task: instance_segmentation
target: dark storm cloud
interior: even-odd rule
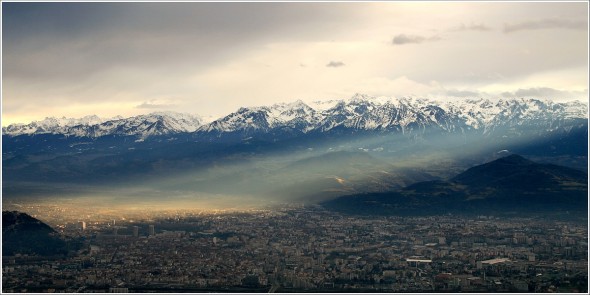
[[[343,62],[339,61],[331,61],[325,66],[328,67],[341,67],[346,65]]]
[[[126,31],[172,32],[191,32],[200,33],[209,32],[213,34],[217,32],[226,33],[238,32],[243,33],[260,33],[276,30],[271,24],[279,26],[289,23],[294,23],[306,14],[312,19],[319,14],[316,8],[306,5],[275,3],[7,3],[2,6],[5,11],[3,25],[7,29],[4,37],[13,39],[28,38],[51,33],[51,37],[80,37],[89,33],[122,29]],[[341,17],[346,15],[334,13],[334,17]]]
[[[433,36],[428,38],[423,36],[417,35],[413,35],[399,34],[393,38],[392,43],[394,45],[413,44],[417,44],[428,41],[437,41],[441,39],[439,36]]]
[[[463,90],[459,90],[453,89],[454,90],[450,90],[446,91],[446,95],[456,97],[476,97],[480,96],[480,93],[472,91]]]
[[[299,38],[296,32],[305,27],[317,27],[304,37],[320,40],[322,24],[333,19],[348,18],[353,11],[345,2],[329,14],[322,14],[321,7],[329,4],[306,5],[301,3],[17,3],[3,4],[3,35],[4,73],[5,77],[27,80],[77,81],[124,68],[132,68],[147,72],[151,71],[182,76],[186,70],[193,72],[219,61],[227,60],[239,52],[243,52],[261,40],[272,38],[277,42]],[[307,22],[301,24],[303,17]]]
[[[57,3],[27,3],[9,2],[3,4],[3,38],[10,43],[25,39],[36,37],[41,37],[48,34],[53,38],[72,37],[78,37],[80,34],[87,33],[102,29],[105,25],[114,25],[114,23],[106,22],[103,16],[110,16],[111,19],[119,18],[124,11],[121,6],[109,5],[103,5],[96,3],[69,3],[65,5]]]
[[[532,30],[547,29],[558,28],[562,29],[583,30],[587,29],[588,25],[587,20],[581,20],[559,19],[553,18],[555,19],[545,19],[533,21],[526,21],[517,23],[507,24],[509,23],[504,24],[504,33],[509,33],[524,30]]]

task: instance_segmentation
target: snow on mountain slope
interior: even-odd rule
[[[315,125],[319,119],[318,112],[299,100],[292,103],[283,103],[277,104],[267,107],[241,108],[237,111],[201,127],[197,130],[203,132],[227,132],[242,131],[246,132],[257,131],[261,131],[265,132],[275,128],[289,128],[301,130],[308,130],[307,127]]]
[[[3,133],[7,135],[36,134],[44,133],[94,137],[109,135],[129,135],[143,138],[158,135],[192,132],[197,136],[201,134],[217,134],[232,133],[247,136],[280,132],[284,131],[293,134],[330,131],[335,128],[343,128],[359,130],[394,131],[405,134],[419,132],[432,128],[446,132],[457,132],[476,131],[484,135],[493,133],[498,130],[514,130],[526,125],[544,132],[571,125],[574,119],[588,119],[587,104],[578,101],[561,103],[549,100],[533,99],[515,99],[505,100],[471,99],[439,101],[421,98],[401,97],[373,97],[361,94],[357,94],[350,98],[343,100],[320,101],[307,104],[299,100],[291,103],[280,103],[269,106],[244,108],[206,124],[201,117],[171,112],[161,112],[127,118],[103,120],[95,116],[89,116],[79,119],[51,118],[26,124],[16,124],[3,128]]]
[[[364,130],[397,130],[403,133],[433,127],[448,132],[463,132],[467,130],[478,130],[486,135],[501,127],[510,127],[524,125],[537,125],[546,129],[551,129],[567,120],[579,118],[587,118],[587,106],[580,102],[557,103],[550,100],[524,99],[502,100],[472,99],[448,101],[437,101],[419,98],[372,97],[356,93],[351,99],[322,102],[314,102],[307,104],[300,101],[289,104],[278,104],[268,107],[244,108],[199,128],[196,132],[245,132],[249,134],[256,131],[265,132],[277,128],[294,128],[304,133],[312,131],[324,132],[339,127]]]
[[[143,138],[156,135],[162,135],[186,132],[194,132],[201,123],[200,117],[192,115],[172,112],[158,112],[127,118],[117,117],[113,119],[101,119],[96,116],[88,116],[80,119],[50,118],[40,121],[36,121],[29,124],[14,124],[3,128],[3,134],[14,136],[25,134],[61,134],[69,136],[90,137],[98,137],[108,135],[133,135]]]
[[[39,121],[34,121],[28,124],[13,124],[2,128],[3,134],[13,135],[30,134],[41,134],[45,133],[58,134],[66,134],[69,127],[76,126],[88,126],[102,123],[106,120],[100,118],[95,115],[90,115],[79,119],[62,117],[62,118],[49,117]]]
[[[130,135],[137,136],[141,138],[146,138],[152,136],[163,135],[195,131],[200,124],[201,121],[199,117],[190,115],[170,112],[159,112],[146,115],[141,115],[124,119],[114,120],[108,121],[101,124],[88,126],[75,126],[69,129],[69,135],[81,136],[98,137],[108,135]]]

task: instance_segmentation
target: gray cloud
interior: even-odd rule
[[[136,106],[136,108],[145,109],[157,109],[174,107],[176,105],[170,104],[168,104],[158,103],[152,100],[152,101],[147,102],[143,102],[142,104]]]
[[[548,98],[553,99],[565,99],[580,98],[580,97],[588,94],[588,88],[584,91],[565,91],[547,87],[534,87],[536,88],[519,89],[514,92],[503,92],[502,96],[507,98],[520,97]]]
[[[331,61],[325,66],[328,67],[340,67],[346,65],[343,62],[339,61]]]
[[[47,116],[74,116],[95,112],[99,116],[128,115],[174,103],[174,110],[222,114],[245,104],[261,105],[284,96],[285,91],[296,97],[342,98],[335,95],[357,92],[364,85],[376,92],[389,87],[384,77],[410,77],[415,81],[426,84],[434,80],[443,85],[461,85],[459,89],[475,90],[490,83],[505,84],[507,88],[496,91],[517,90],[521,85],[519,79],[540,73],[552,83],[541,85],[563,90],[582,89],[587,77],[587,40],[582,29],[563,35],[561,30],[550,30],[544,39],[517,38],[506,43],[502,34],[484,34],[488,25],[501,32],[503,22],[513,26],[528,20],[550,19],[556,15],[572,20],[587,20],[586,3],[504,3],[484,4],[456,3],[440,4],[441,12],[458,11],[455,17],[433,19],[430,5],[408,9],[404,3],[227,3],[81,2],[9,2],[2,5],[3,71],[3,122],[20,118],[43,118]],[[412,46],[395,54],[371,46],[371,36],[390,36],[385,41],[395,46],[406,44],[431,45],[426,43],[446,39],[444,33],[452,35],[453,40],[434,50],[425,46]],[[330,67],[343,75],[322,78],[322,65]],[[358,41],[358,49],[338,47],[338,42]],[[242,77],[258,76],[268,77],[247,84]],[[301,62],[299,71],[281,71],[283,65],[297,66]],[[556,25],[579,27],[579,23],[565,21]],[[438,31],[412,31],[419,28],[437,28]],[[273,47],[290,49],[288,56]],[[273,68],[264,67],[260,61],[272,62]],[[342,71],[346,68],[361,67],[361,71]],[[451,27],[466,33],[448,33]],[[489,73],[502,73],[500,77],[488,77]],[[110,104],[120,104],[122,109],[112,109]],[[293,77],[301,84],[288,83]],[[167,100],[161,97],[174,97],[183,99]],[[451,94],[467,95],[459,91]]]
[[[560,19],[555,18],[551,19],[545,19],[533,21],[526,21],[518,23],[511,23],[513,24],[505,23],[504,26],[504,33],[509,33],[524,30],[553,29],[552,28],[568,29],[577,30],[583,30],[587,29],[588,25],[587,20],[578,20]]]
[[[278,3],[23,3],[11,2],[3,4],[2,12],[3,96],[15,100],[14,105],[26,106],[31,109],[50,104],[74,105],[71,101],[102,103],[106,101],[120,101],[122,93],[126,93],[125,99],[140,101],[147,100],[164,95],[183,95],[192,90],[195,85],[191,78],[209,70],[214,66],[255,50],[261,44],[286,42],[292,40],[324,40],[325,27],[331,27],[332,22],[341,19],[356,20],[354,3],[343,3],[326,15],[323,8],[332,4]],[[330,36],[338,35],[338,30],[330,30]],[[149,103],[138,105],[142,108],[151,108]]]
[[[510,98],[516,96],[511,92],[503,92],[502,91],[501,96],[506,98]]]
[[[484,24],[483,23],[477,24],[471,23],[470,25],[466,25],[463,23],[459,24],[461,25],[449,29],[449,31],[456,31],[454,32],[463,31],[491,31],[492,29]]]
[[[535,96],[541,97],[544,96],[560,96],[569,94],[568,92],[560,91],[552,88],[546,87],[536,87],[538,88],[518,89],[515,93],[515,95],[520,97]]]
[[[400,34],[393,38],[392,43],[394,45],[413,44],[417,44],[428,41],[437,41],[442,39],[440,37],[436,35],[428,38],[423,36],[416,35],[412,35]]]
[[[480,93],[472,91],[464,90],[459,90],[454,89],[446,91],[446,95],[456,97],[476,97],[480,96]]]
[[[107,72],[111,69],[131,68],[159,72],[176,73],[182,77],[186,72],[194,73],[218,62],[223,62],[238,52],[246,52],[263,40],[272,40],[276,42],[301,38],[300,30],[311,27],[315,30],[305,30],[305,38],[320,39],[324,29],[332,20],[354,18],[354,3],[343,3],[326,15],[321,8],[331,4],[310,5],[302,3],[6,3],[3,7],[3,67],[5,76],[30,81],[35,79],[39,80],[69,83]],[[170,44],[182,44],[182,46],[170,46]],[[303,17],[307,21],[302,24]]]

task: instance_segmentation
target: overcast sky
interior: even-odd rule
[[[535,97],[559,100],[588,99],[588,3],[425,3],[382,3],[3,3],[2,8],[3,126],[16,122],[27,122],[51,116],[79,117],[92,114],[104,117],[119,115],[127,116],[164,110],[178,111],[216,117],[232,112],[242,106],[256,106],[298,100],[308,101],[347,98],[357,93],[381,96],[414,96],[445,99]]]

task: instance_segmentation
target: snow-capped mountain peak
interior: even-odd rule
[[[294,136],[311,132],[325,132],[335,129],[368,130],[383,132],[399,132],[403,134],[423,133],[428,129],[433,128],[442,132],[466,132],[470,130],[485,134],[491,134],[497,130],[511,130],[520,126],[531,126],[540,130],[553,130],[588,118],[588,105],[578,101],[561,103],[545,99],[464,99],[437,101],[423,98],[405,97],[375,97],[363,94],[355,94],[352,98],[340,100],[318,101],[308,103],[298,100],[288,103],[279,103],[268,106],[243,107],[234,112],[205,124],[200,116],[171,112],[158,112],[126,118],[101,119],[96,116],[89,116],[79,119],[51,118],[26,124],[14,124],[3,128],[3,133],[11,136],[27,134],[63,134],[69,136],[98,137],[108,135],[136,136],[142,138],[180,133],[192,133],[197,137],[201,135],[218,137],[227,134],[240,137],[285,133]]]
[[[267,133],[270,129],[293,128],[302,133],[313,131],[325,132],[338,127],[363,130],[397,130],[403,132],[434,127],[449,132],[469,130],[479,130],[483,133],[488,133],[500,126],[526,125],[534,121],[536,125],[578,118],[587,118],[586,105],[580,102],[572,103],[560,103],[549,100],[531,99],[501,99],[496,101],[487,99],[474,99],[439,101],[422,98],[404,97],[397,98],[389,97],[374,97],[364,94],[355,94],[352,98],[341,100],[317,101],[307,104],[301,101],[277,104],[267,107],[241,108],[236,112],[218,120],[211,124],[202,126],[198,131],[223,133],[228,132],[234,133],[243,131],[250,135],[254,129]]]
[[[94,115],[89,115],[84,117],[76,119],[77,118],[69,118],[63,117],[59,118],[53,117],[47,117],[42,120],[32,122],[28,124],[19,123],[10,125],[6,127],[2,128],[3,134],[13,135],[30,134],[40,134],[44,133],[61,134],[66,133],[68,128],[75,126],[88,126],[102,123],[106,120]]]
[[[35,121],[28,124],[13,124],[3,128],[3,134],[13,136],[28,134],[60,134],[68,136],[91,137],[98,137],[106,135],[133,135],[143,138],[155,135],[161,135],[185,132],[194,132],[201,124],[201,118],[198,116],[173,112],[156,112],[150,114],[124,118],[119,116],[109,119],[102,119],[95,115],[87,116],[78,119],[66,118],[49,118],[39,121]]]

